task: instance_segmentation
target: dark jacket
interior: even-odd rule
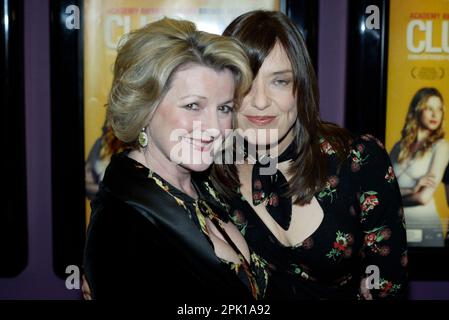
[[[85,271],[94,299],[116,298],[115,299],[151,298],[161,301],[189,302],[196,301],[215,301],[220,302],[224,300],[246,301],[251,299],[250,292],[229,268],[225,267],[216,256],[210,243],[189,217],[185,210],[176,203],[175,199],[159,187],[153,180],[148,178],[148,169],[136,166],[137,162],[129,158],[124,153],[112,157],[97,195],[92,204],[92,212],[85,251]]]

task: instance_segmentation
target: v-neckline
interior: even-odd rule
[[[262,224],[265,229],[270,237],[273,238],[277,245],[283,249],[292,250],[296,249],[301,248],[305,240],[313,236],[318,233],[321,228],[323,227],[326,217],[325,211],[320,202],[315,196],[313,197],[316,201],[323,213],[323,217],[320,223],[316,229],[308,236],[301,242],[293,245],[286,245],[281,242],[273,233],[264,222],[251,205],[247,200],[245,196],[244,196],[239,189],[238,193],[241,199],[248,207],[251,212],[250,214],[254,215],[260,224]],[[293,214],[293,208],[294,204],[292,204],[292,216]]]

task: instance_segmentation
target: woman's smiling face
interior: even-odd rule
[[[217,71],[208,67],[197,65],[190,65],[176,72],[169,89],[153,115],[148,129],[150,134],[150,143],[169,160],[175,162],[192,171],[204,171],[210,166],[213,160],[214,144],[221,145],[221,138],[224,138],[226,129],[232,129],[232,116],[235,84],[232,72],[227,69]]]
[[[244,98],[237,116],[237,124],[239,129],[244,131],[251,129],[255,131],[255,134],[249,134],[245,136],[249,143],[259,145],[274,145],[290,131],[297,118],[297,108],[296,97],[293,91],[293,83],[294,77],[291,63],[283,47],[278,42],[274,47],[264,61],[261,66],[249,92]],[[276,130],[278,135],[270,136],[270,130]]]

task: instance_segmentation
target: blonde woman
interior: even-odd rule
[[[263,298],[268,280],[265,262],[250,250],[241,234],[222,209],[208,204],[205,200],[212,193],[209,184],[192,181],[192,173],[205,171],[212,164],[214,146],[226,135],[225,130],[231,128],[233,111],[241,97],[251,85],[252,76],[244,50],[232,39],[197,31],[193,23],[165,18],[129,34],[119,49],[114,69],[114,77],[107,107],[107,120],[118,139],[127,145],[127,151],[113,155],[92,205],[92,215],[89,227],[85,254],[86,288],[90,286],[94,300],[121,297],[186,302],[235,298],[240,301]],[[173,154],[179,147],[183,152]]]
[[[439,213],[435,205],[434,192],[442,180],[444,172],[449,160],[449,143],[444,140],[443,120],[444,116],[444,100],[440,92],[434,88],[421,88],[414,96],[410,104],[402,134],[401,140],[395,144],[391,152],[391,157],[401,191],[407,225],[407,236],[409,244],[416,246],[443,246],[444,241],[442,231],[442,226]]]

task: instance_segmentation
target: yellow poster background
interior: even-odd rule
[[[445,50],[444,42],[449,45],[449,32],[443,31],[446,27],[449,31],[449,0],[390,0],[388,67],[387,106],[386,139],[386,146],[389,152],[394,145],[401,137],[401,131],[405,121],[409,105],[414,95],[422,87],[434,87],[440,91],[445,101],[445,114],[443,126],[446,133],[445,138],[449,142],[449,50]],[[443,232],[447,233],[447,224],[449,213],[443,184],[440,184],[434,196],[443,226]],[[410,28],[409,23],[425,24],[425,31],[418,27]],[[407,27],[413,31],[409,31],[409,45],[407,45]],[[411,22],[414,20],[421,20],[421,22]]]
[[[84,22],[84,117],[85,139],[85,155],[86,159],[94,143],[102,134],[102,128],[105,116],[105,106],[112,81],[113,64],[116,56],[116,46],[121,36],[148,23],[155,21],[165,16],[173,18],[187,19],[196,23],[198,29],[212,33],[221,34],[227,25],[235,18],[245,12],[257,9],[280,10],[280,0],[150,0],[85,0],[83,10]],[[86,199],[87,222],[89,221],[90,205]]]

